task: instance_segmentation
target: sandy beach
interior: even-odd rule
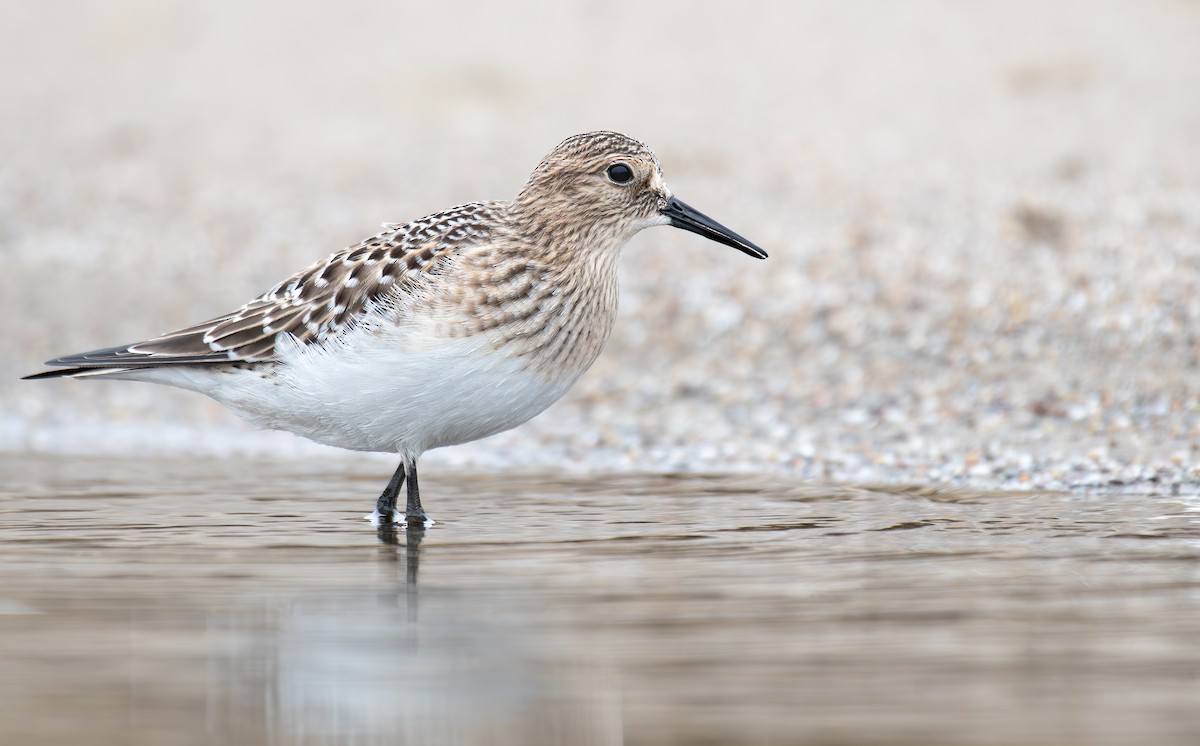
[[[303,266],[375,232],[382,221],[402,222],[463,201],[512,197],[542,155],[568,134],[600,128],[625,131],[654,147],[676,194],[772,252],[760,263],[678,231],[650,230],[635,238],[624,256],[621,318],[606,353],[568,397],[529,425],[494,439],[429,455],[430,468],[739,471],[786,474],[823,481],[1200,492],[1200,383],[1193,374],[1200,344],[1200,4],[1180,0],[1144,2],[810,3],[693,3],[686,12],[666,4],[445,4],[437,9],[362,2],[325,6],[165,5],[151,2],[3,3],[0,26],[0,254],[6,263],[0,309],[9,322],[0,342],[0,448],[8,452],[338,455],[285,435],[256,432],[202,397],[136,383],[18,382],[48,357],[140,339],[233,309]]]

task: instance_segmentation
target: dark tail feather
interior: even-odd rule
[[[132,349],[138,345],[126,345],[56,358],[45,362],[49,366],[53,366],[57,369],[25,376],[21,380],[38,380],[67,377],[100,376],[137,369],[177,365],[194,365],[228,363],[233,359],[228,352],[209,351],[204,353],[170,355],[140,352]]]
[[[20,380],[39,380],[61,378],[92,376],[100,377],[106,374],[125,372],[136,368],[141,369],[160,367],[156,365],[132,366],[117,367],[119,366],[108,366],[67,367],[24,376]]]
[[[64,377],[71,377],[89,371],[94,371],[94,368],[87,368],[78,367],[74,368],[67,368],[47,371],[29,375],[22,377],[21,380],[33,380],[50,379]]]

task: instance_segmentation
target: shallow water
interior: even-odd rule
[[[1196,743],[1200,737],[1200,503],[1193,497],[946,493],[833,488],[749,476],[569,475],[422,475],[426,507],[440,523],[420,536],[379,534],[362,519],[389,474],[378,462],[320,464],[139,462],[11,457],[0,460],[0,742],[7,744],[441,744],[791,743],[1034,744]]]

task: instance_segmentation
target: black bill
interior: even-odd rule
[[[671,225],[700,235],[717,242],[737,249],[755,258],[764,259],[768,256],[766,252],[746,239],[708,217],[673,196],[661,213],[670,219]]]

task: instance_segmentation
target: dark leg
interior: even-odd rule
[[[405,481],[406,473],[406,461],[402,461],[383,492],[378,499],[376,509],[381,525],[393,522],[393,517],[399,490]]]
[[[407,474],[408,485],[406,513],[405,519],[410,527],[417,524],[424,528],[427,517],[421,505],[418,485],[415,461],[408,465]]]

